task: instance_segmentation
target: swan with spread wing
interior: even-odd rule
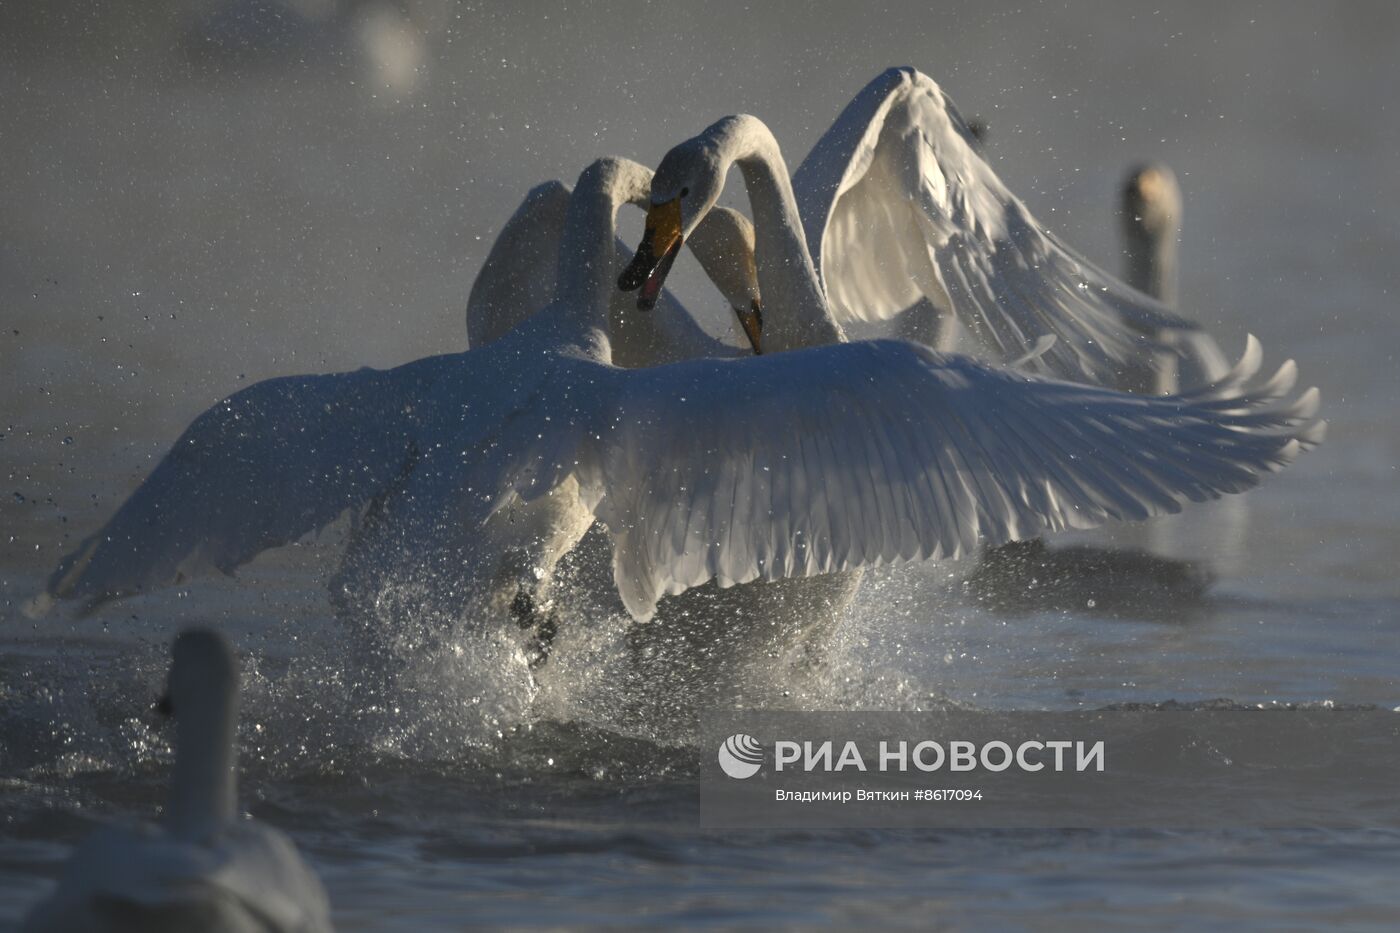
[[[1252,486],[1322,438],[1315,390],[1292,398],[1293,366],[1253,386],[1261,354],[1255,341],[1230,376],[1204,391],[1152,398],[1033,377],[895,340],[836,344],[732,360],[695,360],[630,371],[612,365],[609,310],[615,265],[614,200],[575,194],[568,205],[555,298],[512,332],[477,350],[422,360],[394,370],[275,380],[245,390],[200,417],[108,524],[64,561],[49,585],[57,595],[100,595],[205,569],[230,570],[266,548],[289,542],[353,507],[367,508],[380,540],[411,547],[413,568],[448,588],[498,558],[502,515],[552,497],[574,498],[604,525],[613,544],[613,578],[626,609],[637,619],[650,619],[660,599],[714,579],[722,586],[960,554],[979,539],[992,543],[1116,519],[1141,519]],[[822,342],[839,337],[807,254],[791,190],[772,136],[753,118],[730,118],[669,154],[652,185],[648,243],[655,247],[659,215],[687,237],[712,209],[731,163],[745,171],[755,214],[757,272],[765,306],[764,340]],[[794,262],[793,275],[774,275],[773,262]]]
[[[413,591],[410,616],[453,612],[478,595],[508,608],[526,628],[544,623],[533,611],[544,602],[553,566],[581,537],[594,520],[569,482],[528,504],[516,503],[479,527],[434,514],[457,497],[472,498],[474,455],[489,460],[508,441],[513,418],[547,375],[555,344],[543,319],[518,335],[514,325],[539,311],[532,276],[542,277],[607,317],[622,303],[608,284],[585,292],[573,287],[590,276],[609,284],[616,270],[596,263],[615,263],[615,215],[620,202],[646,199],[652,173],[633,161],[605,158],[584,170],[572,195],[560,184],[535,188],[502,234],[471,298],[472,351],[418,360],[395,369],[277,378],[258,383],[216,404],[197,419],[110,521],[63,560],[47,585],[49,595],[94,603],[211,572],[231,573],[263,551],[293,542],[351,512],[357,521],[330,591],[339,616],[370,624],[395,605],[394,592]],[[750,224],[741,214],[719,209],[692,240],[692,249],[730,301],[747,310],[757,308]],[[631,311],[641,321],[625,343],[634,358],[724,349],[702,333]],[[537,254],[542,239],[555,255],[550,265]],[[508,263],[496,258],[501,251],[523,256]],[[607,250],[583,247],[606,238]],[[540,213],[558,222],[541,226]]]
[[[836,323],[890,321],[896,335],[944,348],[947,331],[954,317],[1000,362],[1018,359],[1046,336],[1056,340],[1031,366],[1048,375],[1128,389],[1152,388],[1163,355],[1193,354],[1198,325],[1099,269],[1047,230],[980,156],[978,141],[952,101],[932,79],[910,67],[889,68],[860,91],[813,147],[791,179],[797,209],[791,218],[803,233],[816,288],[825,298]],[[1218,352],[1203,359],[1198,386],[1220,378],[1230,367]],[[772,306],[785,298],[761,281],[767,303]],[[768,336],[768,345],[779,346],[785,337]]]

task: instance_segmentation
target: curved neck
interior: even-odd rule
[[[737,162],[749,197],[755,230],[755,255],[759,288],[769,312],[764,328],[764,347],[777,351],[844,341],[844,335],[828,309],[808,248],[790,179],[776,139],[766,125],[754,116],[742,115],[723,118],[700,135],[702,143],[713,147],[724,175]]]
[[[179,838],[191,841],[203,841],[212,838],[232,825],[236,816],[235,744],[237,715],[236,689],[219,694],[211,690],[207,700],[176,711],[176,758],[171,793],[166,820],[171,833]]]
[[[559,318],[556,329],[559,342],[580,347],[592,356],[606,362],[611,360],[609,313],[617,276],[616,213],[622,203],[646,198],[650,188],[651,172],[643,166],[625,159],[607,158],[592,163],[580,176],[569,201],[559,251],[554,302]]]

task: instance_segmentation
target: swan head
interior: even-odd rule
[[[724,185],[725,166],[716,148],[703,139],[695,138],[680,144],[667,153],[654,175],[643,237],[632,261],[619,277],[617,286],[623,291],[639,290],[638,307],[645,310],[653,307],[681,246],[718,201]]]
[[[1130,234],[1158,238],[1175,235],[1181,213],[1182,197],[1175,175],[1167,165],[1160,163],[1148,163],[1135,167],[1130,171],[1124,184],[1123,195],[1124,220]]]
[[[168,679],[166,692],[157,705],[157,709],[163,714],[177,719],[191,717],[203,718],[218,713],[228,705],[237,690],[238,675],[235,657],[226,639],[216,631],[205,629],[188,629],[178,635],[172,647],[172,665]]]

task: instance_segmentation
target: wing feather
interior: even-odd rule
[[[265,550],[291,542],[334,521],[347,510],[361,507],[390,487],[414,458],[414,429],[419,407],[445,358],[435,358],[390,371],[366,369],[346,373],[277,378],[255,384],[217,403],[198,417],[107,524],[62,561],[48,582],[48,592],[55,597],[85,598],[92,603],[212,571],[227,574]]]
[[[592,431],[581,474],[598,486],[590,501],[614,540],[614,572],[626,605],[637,618],[649,618],[657,600],[713,578],[723,585],[961,554],[980,541],[999,543],[1064,528],[1088,528],[1111,519],[1137,519],[1178,511],[1183,503],[1247,489],[1321,439],[1314,393],[1285,399],[1293,374],[1291,365],[1251,390],[1258,354],[1255,341],[1231,376],[1197,393],[1152,398],[1021,374],[900,341],[872,341],[796,351],[738,362],[706,360],[616,374],[617,395],[605,431]]]
[[[1154,354],[1171,351],[1185,358],[1192,373],[1216,374],[1220,359],[1214,343],[1180,336],[1200,333],[1197,325],[1099,269],[1043,227],[978,154],[964,119],[937,84],[912,68],[892,68],[876,78],[853,99],[794,174],[794,181],[808,242],[833,313],[841,320],[886,321],[925,297],[942,313],[954,313],[1004,361],[1017,357],[1042,336],[1055,335],[1055,345],[1030,365],[1038,371],[1105,384],[1150,364]]]

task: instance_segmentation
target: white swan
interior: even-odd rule
[[[670,686],[683,676],[716,669],[738,659],[775,656],[794,646],[794,632],[807,648],[806,662],[859,589],[859,574],[831,574],[774,585],[745,586],[722,595],[707,587],[665,604],[655,629],[661,643],[651,643],[641,631],[633,638],[645,658],[665,659]],[[489,344],[544,307],[556,283],[559,247],[572,194],[561,182],[546,182],[532,189],[502,229],[472,287],[466,314],[471,347]],[[684,359],[747,356],[751,352],[721,344],[705,335],[667,289],[645,298],[646,311],[622,291],[611,290],[608,305],[613,364],[626,368],[653,366]],[[716,206],[685,243],[725,297],[749,342],[758,346],[762,310],[755,269],[753,226],[743,214]],[[634,161],[612,157],[606,174],[585,173],[585,179],[607,179],[612,203],[649,207],[652,170]],[[540,586],[516,607],[536,616],[531,624],[517,611],[517,619],[551,633],[558,626]],[[612,237],[617,254],[630,257],[630,251],[616,234],[615,215],[599,211],[596,220],[607,224],[592,235]],[[579,546],[609,548],[605,535],[582,538]],[[589,555],[581,558],[586,567],[605,567],[608,561]],[[611,586],[611,576],[584,579],[586,583]],[[581,187],[580,197],[597,197]]]
[[[1045,230],[978,154],[977,141],[951,101],[933,80],[911,68],[892,68],[874,79],[851,101],[801,164],[792,181],[817,286],[837,322],[898,320],[897,335],[942,347],[952,314],[1001,361],[1017,359],[1045,335],[1058,338],[1031,367],[1054,375],[1116,387],[1126,366],[1145,364],[1198,326],[1098,269]],[[761,282],[768,305],[787,299]]]
[[[806,652],[796,655],[801,663],[810,662],[859,589],[858,572],[739,587],[722,595],[707,586],[665,603],[654,627],[632,633],[640,657],[663,665],[670,694],[683,679],[710,685],[709,675],[749,659],[782,656],[800,640]],[[544,307],[555,286],[559,247],[571,195],[570,188],[556,181],[533,187],[500,232],[473,285],[467,309],[469,344],[475,348],[492,342]],[[623,291],[611,290],[608,307],[613,364],[626,368],[653,366],[684,359],[730,357],[750,354],[708,338],[667,290],[660,289],[644,297],[645,311]],[[749,342],[759,350],[762,311],[754,261],[753,225],[739,212],[716,206],[685,242],[728,302]],[[614,157],[605,176],[613,203],[649,207],[652,171],[639,163]],[[549,635],[558,627],[540,587],[516,606],[518,620]],[[606,217],[606,227],[593,235],[613,237],[617,254],[630,257],[630,250],[615,234],[615,216]],[[606,537],[594,534],[579,541],[582,548],[609,548]],[[590,554],[581,558],[586,567],[605,567],[607,562]],[[611,587],[611,578],[585,581]],[[580,188],[580,197],[597,196]]]
[[[1291,364],[1255,390],[1242,385],[1256,373],[1261,353],[1253,340],[1235,373],[1213,389],[1178,397],[1148,398],[1029,377],[893,340],[833,345],[733,360],[697,360],[631,371],[612,366],[608,317],[615,238],[595,235],[616,203],[575,193],[569,205],[555,301],[504,337],[478,350],[423,360],[392,370],[272,380],[242,391],[200,417],[108,524],[65,560],[50,583],[56,595],[94,595],[171,580],[199,569],[227,569],[370,502],[373,537],[393,544],[373,566],[390,576],[426,572],[430,592],[497,568],[504,543],[537,553],[539,541],[512,539],[506,516],[516,504],[572,494],[604,524],[613,543],[614,582],[633,617],[648,620],[660,598],[715,579],[720,585],[837,572],[874,564],[958,555],[981,537],[991,542],[1177,511],[1185,499],[1201,500],[1250,487],[1322,438],[1315,391],[1283,402],[1295,376]],[[681,149],[709,157],[686,190],[667,165],[681,165],[675,149],[653,182],[650,223],[674,210],[676,236],[690,234],[717,199],[728,166],[737,160],[748,179],[755,216],[758,275],[765,306],[783,308],[763,330],[782,343],[838,339],[803,241],[787,177],[771,134],[753,118],[729,118]]]
[[[1121,214],[1125,253],[1125,280],[1135,288],[1173,308],[1177,305],[1178,247],[1182,199],[1174,173],[1163,163],[1150,163],[1132,168],[1123,188]],[[1129,369],[1119,381],[1119,387],[1127,390],[1166,394],[1211,383],[1229,369],[1228,360],[1214,340],[1203,330],[1176,332],[1172,337],[1175,353],[1158,353],[1147,368]]]
[[[572,190],[559,181],[548,181],[531,189],[498,235],[472,286],[466,312],[468,345],[474,349],[495,341],[546,306],[554,295],[560,243]],[[619,291],[610,295],[609,308],[614,363],[627,369],[701,357],[735,357],[747,352],[714,339],[704,332],[668,290],[662,290],[643,311]],[[727,208],[716,208],[687,244],[742,324],[762,316],[753,262],[753,227],[745,216]],[[618,170],[609,174],[618,204],[631,203],[644,208],[649,204],[651,170],[631,160],[613,158]],[[621,255],[629,255],[620,239],[616,244]]]
[[[167,696],[162,705],[176,720],[176,760],[169,803],[162,826],[108,827],[81,844],[69,861],[56,891],[33,911],[22,928],[33,933],[124,930],[159,931],[330,931],[329,903],[321,883],[286,836],[272,827],[237,817],[235,743],[237,717],[238,674],[236,659],[223,637],[213,631],[193,629],[181,633],[175,641]]]
[[[380,647],[375,629],[393,612],[434,626],[479,596],[512,613],[523,627],[540,626],[553,567],[594,521],[571,483],[529,503],[517,503],[488,520],[485,529],[436,519],[431,504],[453,495],[452,481],[469,482],[470,467],[442,463],[455,445],[498,445],[492,409],[502,403],[501,426],[511,419],[511,404],[533,391],[534,351],[513,344],[507,349],[431,358],[390,370],[272,379],[245,389],[202,414],[109,524],[63,561],[49,582],[49,594],[97,602],[211,571],[229,573],[262,551],[297,539],[351,510],[359,519],[330,590],[338,615]],[[615,236],[615,213],[620,202],[646,198],[652,173],[635,162],[601,159],[582,174],[572,200],[562,185],[543,185],[532,193],[495,245],[489,273],[474,287],[469,318],[477,326],[472,343],[495,346],[502,323],[526,317],[542,280],[555,284],[563,217],[545,223],[562,208],[577,244]],[[691,243],[730,301],[757,309],[750,224],[736,212],[719,211]],[[639,361],[683,353],[726,350],[694,326],[675,327],[677,316],[623,310],[637,320],[628,348]],[[605,285],[587,299],[618,315],[616,293]],[[548,267],[536,250],[541,241],[551,243],[556,256]],[[596,270],[609,283],[615,269]],[[616,262],[611,249],[599,261]],[[409,594],[407,606],[392,591]]]
[[[1175,308],[1178,301],[1178,250],[1183,200],[1174,172],[1163,162],[1150,162],[1132,167],[1122,185],[1120,215],[1124,249],[1124,279],[1132,286]],[[1204,522],[1205,538],[1213,543],[1212,569],[1227,573],[1238,569],[1249,527],[1248,497],[1238,497],[1215,504],[1209,511],[1146,526],[1139,540],[1159,554],[1189,554],[1189,539],[1183,539],[1184,521],[1200,530]],[[1123,388],[1145,385],[1158,394],[1167,394],[1209,383],[1228,368],[1225,355],[1205,330],[1178,334],[1176,354],[1158,354],[1151,373],[1129,374]],[[1185,565],[1195,573],[1187,577],[1203,590],[1211,575],[1191,565]],[[1127,541],[1138,537],[1129,530]]]

